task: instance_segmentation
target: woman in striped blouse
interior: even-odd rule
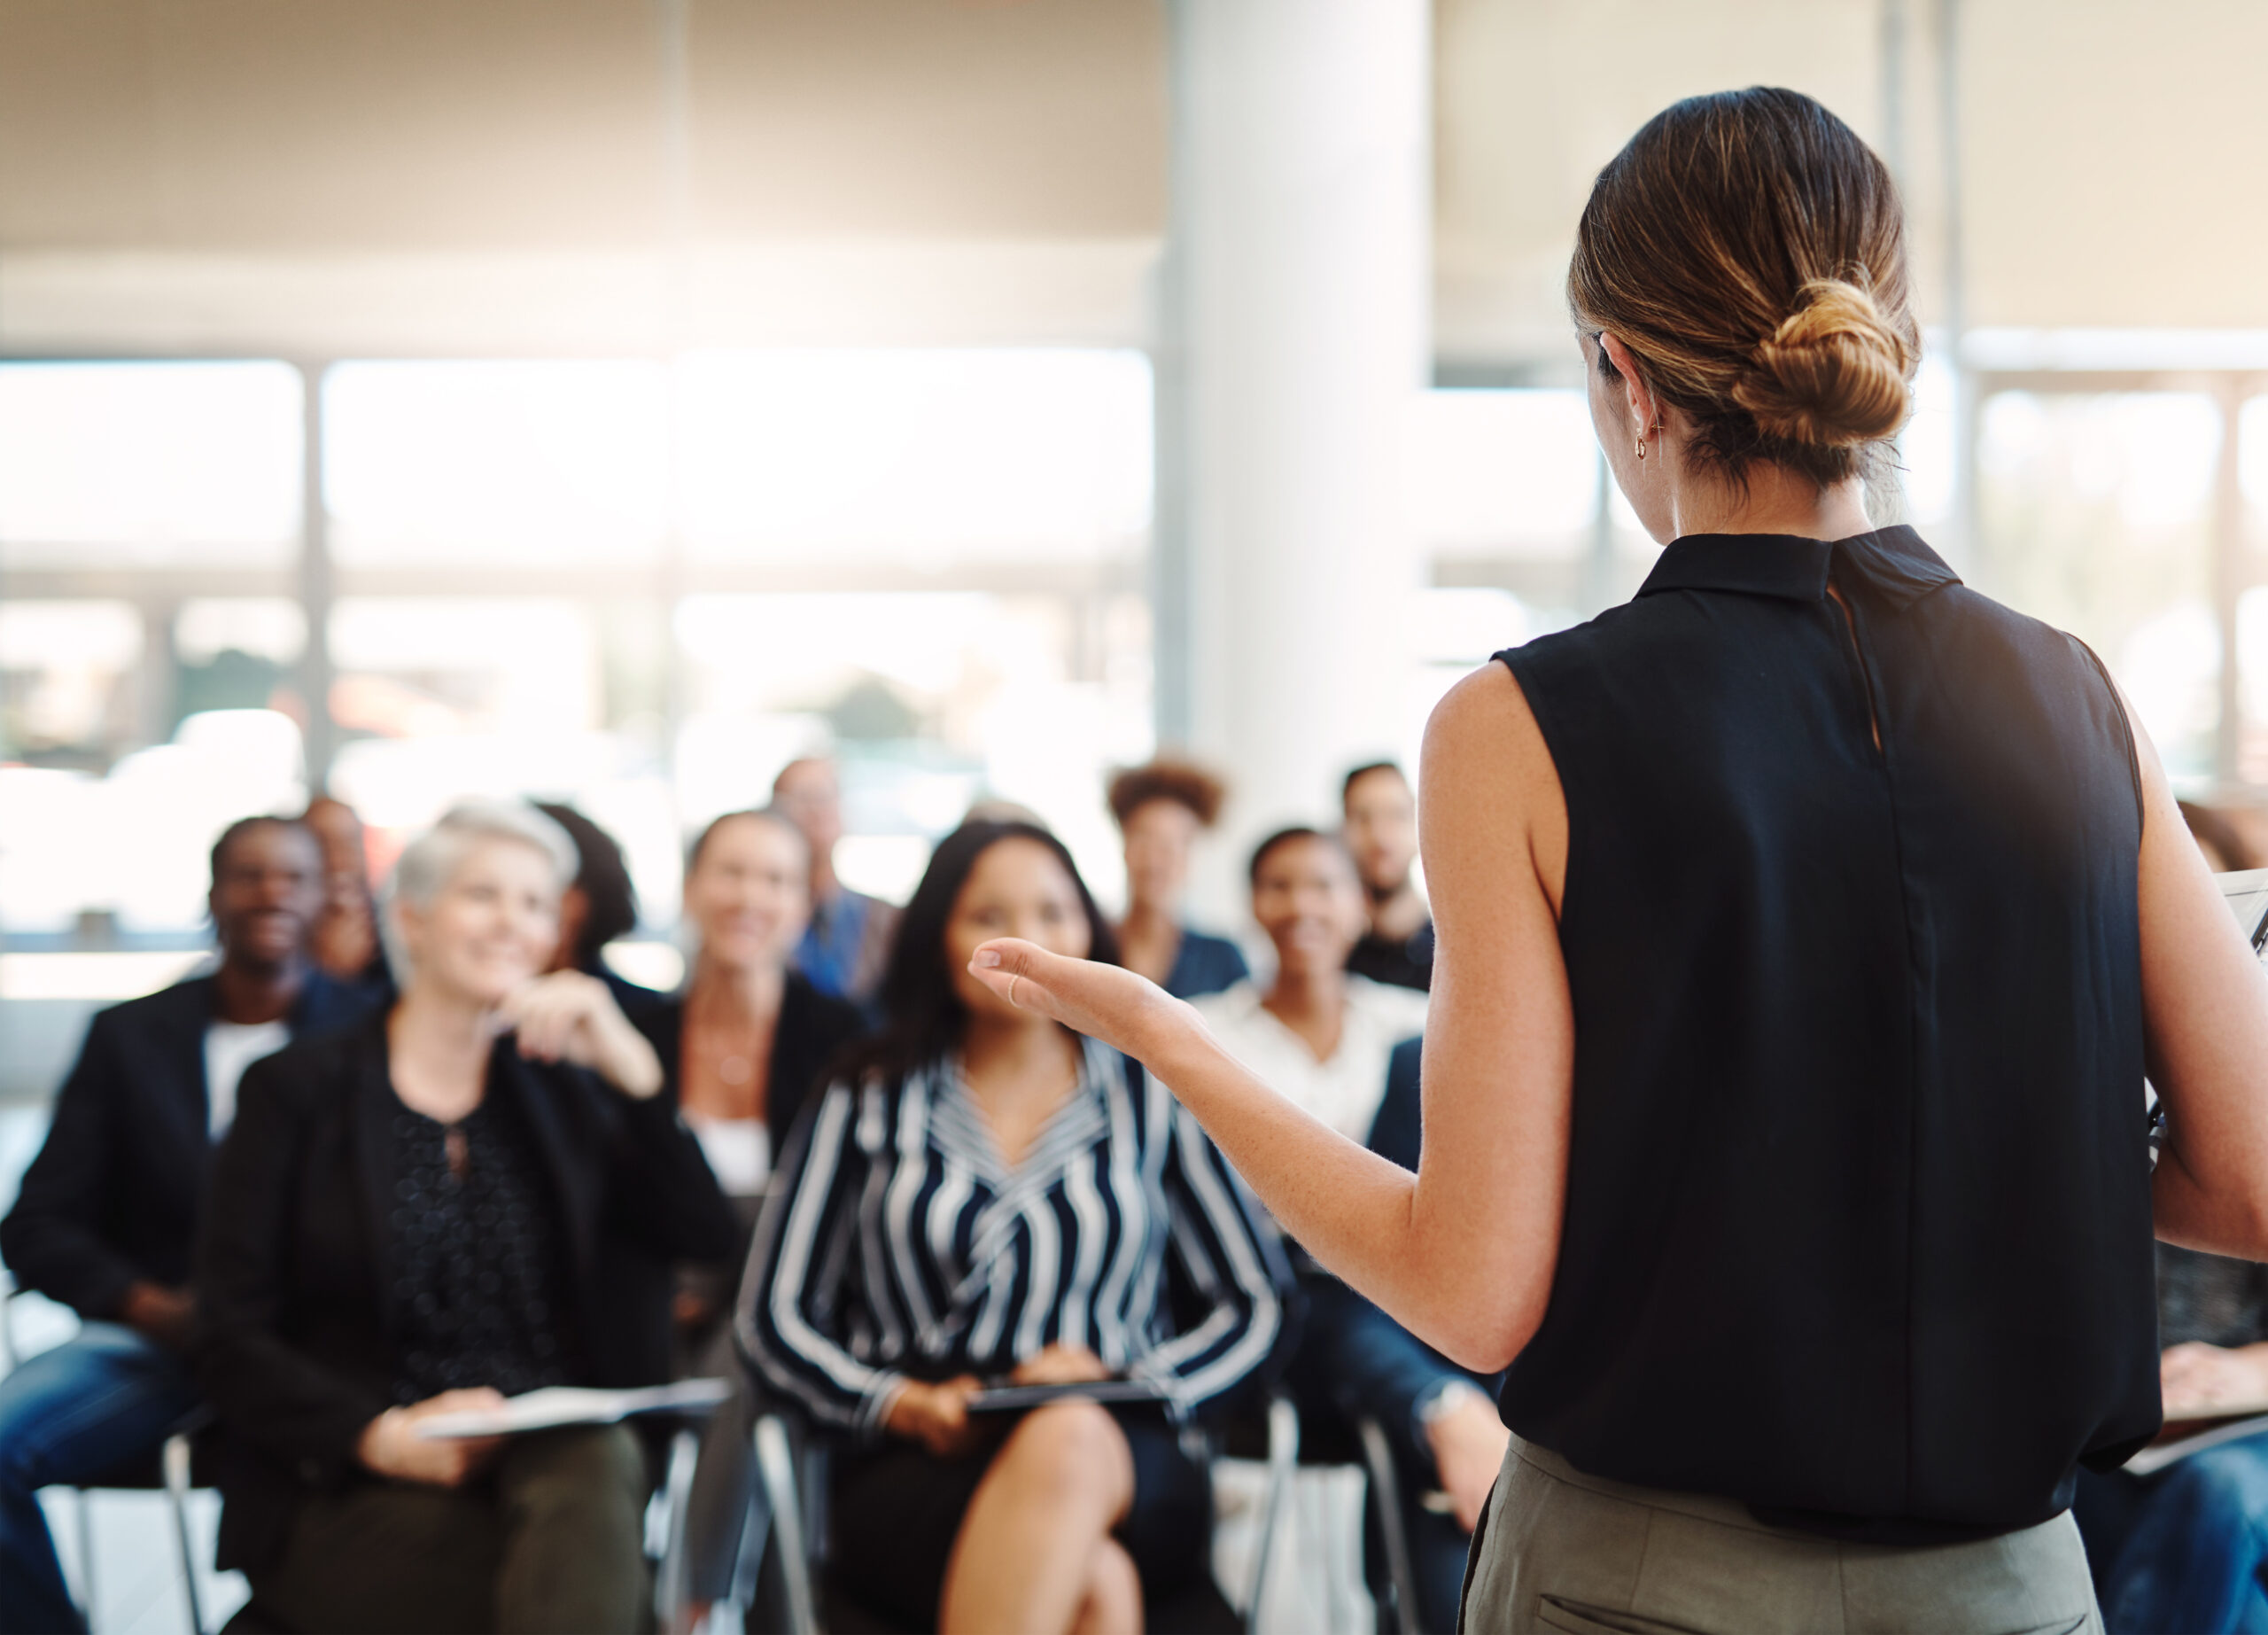
[[[1181,1445],[1178,1422],[1239,1384],[1276,1348],[1288,1277],[1279,1249],[1193,1119],[1135,1063],[996,996],[967,973],[969,956],[986,939],[1015,935],[1072,957],[1115,958],[1113,937],[1059,840],[1027,823],[969,823],[941,844],[904,918],[881,992],[891,1024],[804,1116],[760,1226],[740,1313],[742,1344],[768,1385],[857,1443],[836,1472],[832,1538],[838,1582],[877,1612],[920,1628],[1135,1631],[1145,1600],[1172,1593],[1204,1569],[1211,1516],[1208,1475]],[[970,1409],[985,1385],[1108,1381],[1146,1383],[1158,1402],[1109,1408],[1063,1399],[1010,1418]]]

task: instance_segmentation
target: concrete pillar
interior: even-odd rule
[[[1421,577],[1398,485],[1406,405],[1430,379],[1430,10],[1426,0],[1177,0],[1174,6],[1174,228],[1160,305],[1159,735],[1224,767],[1237,785],[1228,826],[1232,852],[1266,826],[1334,816],[1338,775],[1353,761],[1401,749],[1410,689],[1405,608]],[[1226,879],[1199,882],[1200,904],[1220,912]]]

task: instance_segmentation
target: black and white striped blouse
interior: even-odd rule
[[[1154,1383],[1178,1416],[1231,1390],[1271,1353],[1282,1329],[1288,1273],[1278,1244],[1194,1119],[1136,1064],[1088,1040],[1079,1085],[1012,1170],[951,1059],[920,1069],[898,1084],[834,1085],[799,1125],[759,1226],[738,1315],[741,1342],[767,1383],[826,1424],[874,1436],[903,1380],[1001,1376],[1052,1343],[1087,1347],[1115,1371]],[[1188,1327],[1177,1332],[1166,1309],[1169,1276],[1185,1283]]]

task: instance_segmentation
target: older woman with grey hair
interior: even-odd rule
[[[402,853],[389,893],[384,930],[401,997],[369,1025],[294,1045],[245,1076],[236,1126],[219,1155],[200,1256],[204,1384],[230,1430],[220,1562],[247,1573],[260,1623],[299,1630],[633,1630],[645,1603],[641,1522],[649,1483],[640,1444],[621,1426],[564,1428],[503,1438],[429,1437],[421,1421],[549,1385],[641,1385],[665,1378],[668,1335],[641,1319],[634,1266],[729,1254],[735,1226],[693,1138],[676,1116],[656,1055],[595,978],[572,970],[546,975],[576,853],[555,822],[517,802],[459,806]]]

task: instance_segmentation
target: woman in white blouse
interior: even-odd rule
[[[1397,1042],[1423,1032],[1428,1002],[1425,993],[1376,982],[1345,971],[1346,954],[1367,930],[1367,905],[1352,860],[1339,838],[1303,827],[1283,829],[1260,844],[1251,860],[1252,912],[1277,952],[1277,969],[1264,991],[1249,980],[1192,1001],[1216,1038],[1262,1079],[1316,1117],[1358,1142],[1366,1142],[1386,1091],[1389,1055]]]
[[[1347,972],[1347,955],[1368,928],[1368,906],[1353,860],[1338,836],[1295,827],[1265,839],[1251,859],[1252,913],[1276,948],[1277,970],[1264,992],[1249,982],[1192,1001],[1220,1043],[1266,1083],[1333,1129],[1409,1168],[1417,1164],[1418,1039],[1425,1022],[1427,994]],[[1456,1367],[1303,1255],[1295,1256],[1309,1315],[1287,1380],[1304,1413],[1378,1421],[1396,1456],[1422,1628],[1448,1628],[1454,1624],[1468,1540],[1504,1454],[1507,1437],[1484,1381]],[[1449,1514],[1425,1507],[1424,1494],[1445,1490]],[[1373,1586],[1384,1589],[1384,1561],[1368,1561]]]

